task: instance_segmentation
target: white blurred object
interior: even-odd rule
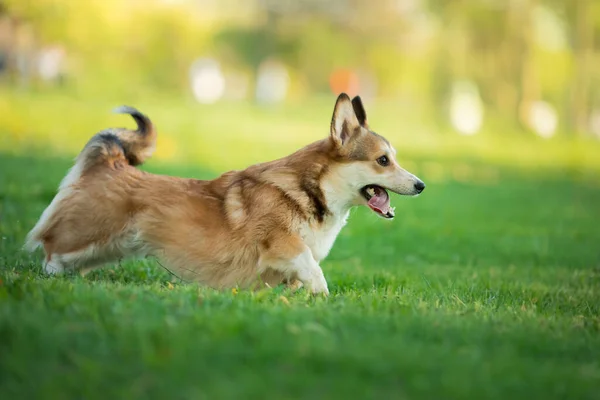
[[[458,81],[453,84],[450,105],[450,118],[452,126],[461,134],[466,135],[473,135],[479,132],[483,122],[484,106],[479,94],[476,84],[470,81]]]
[[[595,109],[590,113],[589,122],[589,128],[592,134],[599,138],[600,138],[600,109]]]
[[[543,101],[536,101],[530,104],[528,115],[528,124],[533,131],[543,138],[550,138],[555,134],[558,124],[558,114],[552,105]]]
[[[225,89],[225,80],[220,67],[219,63],[215,60],[207,58],[202,58],[195,61],[190,68],[190,75],[191,85],[194,96],[199,103],[210,104],[217,102],[223,96]]]
[[[65,52],[62,47],[47,47],[41,50],[39,53],[37,65],[38,74],[43,80],[50,81],[57,79],[61,75],[63,68],[63,63]]]
[[[284,64],[276,60],[266,60],[261,63],[258,70],[258,74],[256,86],[256,98],[259,103],[277,103],[283,101],[287,94],[290,78],[287,69]]]
[[[569,48],[568,30],[564,21],[559,14],[558,14],[549,7],[543,5],[539,5],[535,7],[533,15],[533,26],[534,38],[536,42],[540,47],[549,51],[562,51]]]

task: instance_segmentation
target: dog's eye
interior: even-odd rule
[[[389,161],[388,157],[384,155],[385,156],[382,156],[377,159],[377,163],[381,165],[382,166],[387,166],[389,165]]]

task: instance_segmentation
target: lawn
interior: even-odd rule
[[[462,143],[467,139],[428,139],[421,150],[396,145],[409,166],[429,185],[420,198],[392,197],[397,216],[394,221],[383,221],[364,208],[355,210],[328,258],[322,264],[331,292],[330,298],[313,298],[302,291],[292,294],[280,287],[259,292],[233,291],[220,292],[179,281],[151,260],[131,261],[103,268],[86,276],[45,277],[40,270],[41,254],[28,255],[20,250],[24,237],[52,197],[74,154],[103,121],[90,119],[91,131],[83,131],[86,106],[75,104],[67,141],[53,130],[60,125],[56,116],[28,120],[29,126],[13,115],[33,116],[35,107],[20,109],[18,97],[0,103],[4,111],[11,107],[13,119],[0,122],[5,139],[0,145],[0,396],[5,399],[189,399],[248,398],[553,399],[597,399],[600,388],[600,194],[598,145],[528,141],[519,137],[500,149],[499,142],[474,138],[468,150],[440,149],[439,143]],[[316,136],[293,135],[290,140],[270,140],[287,129],[327,127],[330,109],[310,116],[310,112],[239,110],[234,124],[224,110],[213,110],[206,121],[171,127],[165,110],[163,126],[192,139],[192,129],[211,127],[212,142],[204,142],[209,135],[196,130],[192,146],[176,134],[166,137],[178,156],[166,153],[142,167],[150,171],[209,179],[224,171],[224,159],[236,168],[265,157],[278,156]],[[271,120],[275,127],[239,141],[228,129],[236,124],[249,131],[269,126]],[[32,138],[50,146],[52,151],[29,151]],[[56,100],[50,108],[67,110],[68,100]],[[94,111],[101,117],[111,109],[104,103]],[[178,121],[195,121],[200,117],[190,112]],[[131,125],[128,120],[110,116],[111,121]],[[382,120],[381,125],[391,131],[393,121]],[[512,152],[513,143],[530,143]],[[246,124],[254,114],[258,120]]]

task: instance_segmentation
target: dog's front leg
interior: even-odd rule
[[[289,266],[288,268],[296,273],[297,278],[304,286],[308,290],[315,294],[323,293],[323,294],[328,295],[329,293],[328,286],[322,270],[318,263],[314,259],[312,253],[308,247],[306,247],[305,251],[293,259],[289,261]]]
[[[294,277],[303,284],[306,289],[315,294],[329,294],[327,283],[321,268],[314,258],[310,249],[299,239],[296,241],[285,241],[285,243],[277,243],[271,249],[271,251],[275,250],[278,254],[271,254],[271,259],[275,258],[276,261],[269,263],[271,267],[289,277]]]

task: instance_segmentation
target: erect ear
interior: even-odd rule
[[[352,100],[352,103],[354,111],[360,125],[363,127],[368,129],[368,125],[366,112],[363,105],[361,98],[359,96],[355,96]]]
[[[359,122],[355,113],[353,105],[349,97],[346,93],[341,93],[337,99],[334,110],[330,129],[331,137],[335,144],[339,147],[343,146],[351,136],[355,134],[360,126]]]

